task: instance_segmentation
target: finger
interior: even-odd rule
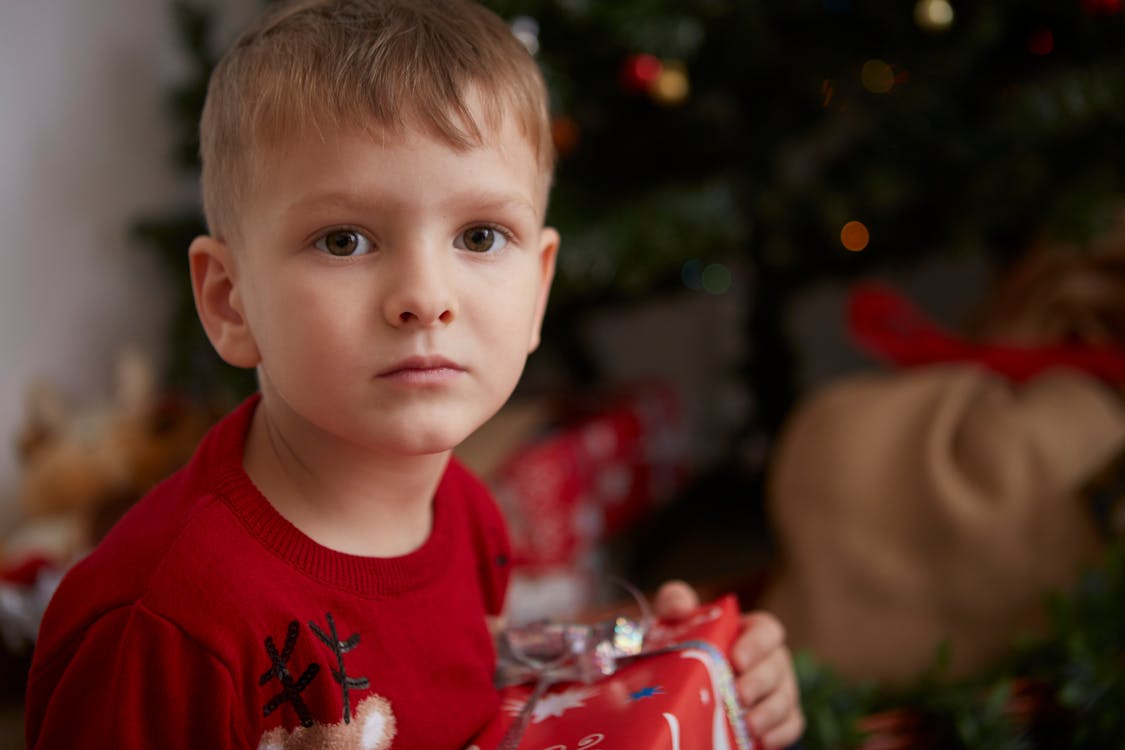
[[[753,612],[742,616],[742,630],[731,650],[731,660],[737,672],[749,671],[759,662],[768,657],[783,645],[786,639],[785,629],[776,617],[766,612]]]
[[[746,713],[751,725],[757,733],[764,734],[783,721],[794,710],[798,703],[795,687],[784,680],[779,680],[770,691],[760,696],[756,702],[748,704]]]
[[[654,603],[654,610],[656,615],[661,618],[675,620],[685,618],[700,606],[699,595],[692,586],[681,580],[672,580],[663,584],[657,592]]]
[[[737,689],[740,701],[746,706],[753,706],[762,699],[776,692],[784,685],[792,680],[788,650],[784,647],[778,647],[770,657],[758,663],[751,669],[741,673],[737,679]]]
[[[772,729],[764,735],[757,735],[764,750],[779,750],[789,747],[798,741],[804,733],[805,721],[803,714],[799,711],[795,711],[783,722]]]

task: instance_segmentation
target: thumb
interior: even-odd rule
[[[694,588],[684,581],[680,580],[672,580],[663,584],[657,592],[654,603],[654,612],[658,618],[673,620],[680,620],[687,617],[700,606],[700,598]]]

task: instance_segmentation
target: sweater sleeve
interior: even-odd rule
[[[212,748],[219,750],[246,748],[244,727],[236,726],[238,714],[231,676],[222,663],[172,623],[138,604],[107,612],[85,630],[75,648],[59,651],[30,674],[26,718],[28,750],[50,750],[80,747],[112,747],[118,750]]]
[[[485,613],[494,616],[499,615],[503,612],[511,571],[511,550],[505,526],[496,505],[490,501],[492,514],[495,520],[494,532],[489,537],[489,563],[482,570],[482,586],[485,596]]]
[[[478,577],[483,597],[485,614],[492,616],[500,615],[503,611],[512,566],[510,541],[505,520],[491,492],[485,483],[460,465],[455,466],[467,498],[467,507],[470,515],[474,550],[477,560]]]

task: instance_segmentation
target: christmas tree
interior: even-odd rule
[[[980,252],[1004,263],[1044,233],[1081,243],[1104,227],[1125,183],[1125,17],[1119,0],[983,0],[973,3],[828,0],[493,0],[489,3],[537,55],[551,88],[555,137],[560,156],[549,219],[566,238],[544,341],[560,349],[574,382],[598,382],[598,365],[584,350],[572,322],[607,304],[627,304],[687,287],[703,294],[722,294],[735,283],[750,288],[745,331],[752,356],[742,366],[758,409],[747,429],[773,435],[797,396],[791,348],[784,326],[788,303],[808,282],[909,265],[934,254]],[[194,321],[182,257],[187,241],[203,227],[197,206],[184,206],[138,225],[183,279],[181,309],[174,329],[170,377],[175,383],[246,389],[250,381],[234,378],[214,360]],[[179,165],[197,170],[195,128],[214,54],[209,13],[184,0],[172,0],[194,72],[169,97],[180,128]]]
[[[746,331],[753,354],[744,371],[755,389],[758,428],[773,433],[797,396],[783,317],[791,297],[810,281],[914,263],[934,253],[984,252],[1002,262],[1026,249],[1032,237],[1046,232],[1080,243],[1104,227],[1125,179],[1120,129],[1125,120],[1125,20],[1117,0],[1058,2],[987,0],[977,3],[804,0],[662,2],[641,0],[599,3],[580,0],[510,0],[493,5],[530,31],[554,95],[561,157],[551,217],[567,239],[557,296],[587,304],[591,298],[631,298],[681,284],[719,294],[731,283],[728,262],[752,288]]]

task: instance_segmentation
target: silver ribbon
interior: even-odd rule
[[[498,672],[497,683],[501,687],[547,679],[552,682],[575,681],[588,684],[615,673],[622,659],[638,656],[642,651],[648,623],[617,615],[613,620],[591,624],[537,622],[504,630],[498,642]]]

